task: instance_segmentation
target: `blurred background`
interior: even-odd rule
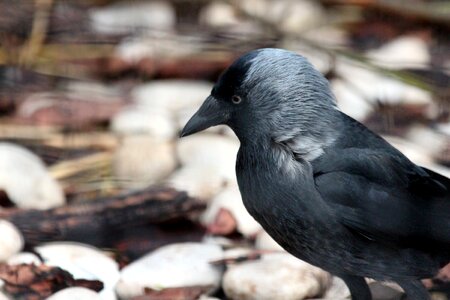
[[[226,127],[217,127],[179,141],[177,134],[207,96],[220,73],[244,52],[261,47],[285,48],[302,54],[327,77],[341,109],[384,137],[416,163],[450,177],[450,1],[416,0],[161,0],[157,1],[69,0],[0,0],[0,281],[5,299],[212,299],[346,299],[348,292],[341,282],[327,273],[295,259],[283,251],[247,213],[242,205],[234,173],[235,158],[240,143]],[[448,299],[444,282],[450,275],[450,270],[445,270],[437,279],[425,281],[436,299]],[[398,287],[372,282],[375,299],[401,299]]]

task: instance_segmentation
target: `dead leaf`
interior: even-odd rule
[[[0,264],[0,278],[5,282],[4,290],[15,298],[18,298],[30,300],[37,300],[44,299],[58,291],[68,287],[73,287],[75,286],[88,288],[98,292],[103,289],[103,283],[97,280],[82,280],[84,279],[75,280],[70,273],[60,268],[43,265],[26,264],[14,265]]]

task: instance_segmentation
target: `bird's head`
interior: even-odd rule
[[[320,119],[327,120],[327,113],[335,109],[335,102],[327,81],[304,57],[289,51],[278,49],[259,49],[248,53],[237,59],[220,77],[208,97],[182,130],[181,136],[186,136],[219,124],[226,124],[234,131],[240,140],[254,139],[261,135],[274,135],[273,138],[277,139],[277,135],[289,135],[292,130],[318,131],[317,124],[321,123]]]

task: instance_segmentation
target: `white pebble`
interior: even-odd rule
[[[395,104],[402,103],[428,105],[432,105],[432,98],[430,92],[421,89],[403,82],[386,74],[378,73],[366,67],[344,58],[339,58],[336,62],[336,71],[348,87],[354,90],[355,93],[364,99],[370,104],[385,103],[391,103]],[[341,97],[337,100],[345,101]]]
[[[136,188],[143,187],[156,183],[168,176],[176,167],[177,163],[174,151],[174,145],[170,142],[158,140],[144,135],[134,135],[132,136],[126,136],[119,147],[116,151],[113,158],[113,173],[119,179],[121,184],[126,187]]]
[[[98,32],[106,34],[115,34],[131,32],[138,30],[144,31],[152,29],[160,29],[165,30],[173,28],[176,19],[174,9],[168,2],[162,1],[134,1],[130,2],[126,1],[122,1],[102,8],[92,9],[89,13],[93,29]]]
[[[99,280],[104,283],[104,288],[99,294],[102,300],[116,300],[114,288],[120,277],[119,268],[118,264],[111,258],[95,247],[78,243],[66,242],[56,242],[42,245],[34,248],[42,257],[47,265],[60,267],[73,275],[75,279]]]
[[[336,98],[338,106],[342,112],[354,118],[359,121],[363,121],[372,113],[374,109],[374,105],[360,93],[349,84],[339,79],[336,79],[331,82],[331,88]]]
[[[129,107],[121,111],[116,115],[115,115],[111,121],[111,128],[114,132],[125,135],[138,134],[144,134],[149,136],[166,140],[174,139],[178,132],[178,128],[171,115],[166,109],[159,108],[157,109],[147,109],[143,107],[133,106],[134,107]]]
[[[221,268],[212,265],[208,262],[222,258],[223,251],[219,246],[207,244],[195,243],[180,243],[164,246],[148,254],[127,266],[121,272],[121,277],[119,283],[117,284],[116,291],[121,299],[128,299],[143,294],[145,287],[156,289],[200,285],[206,285],[219,286],[222,273]]]
[[[188,80],[160,80],[138,86],[132,92],[132,97],[137,104],[143,107],[151,109],[156,108],[164,108],[174,112],[184,109],[194,107],[198,108],[210,93],[212,87],[211,83],[207,82]]]
[[[409,36],[403,36],[388,43],[377,49],[368,51],[367,55],[370,60],[378,65],[391,69],[410,68],[421,68],[428,65],[431,59],[427,44],[424,40],[417,37]]]
[[[0,300],[11,300],[11,298],[10,298],[4,294],[5,293],[0,292]],[[1,288],[1,283],[0,286]]]
[[[256,235],[255,246],[258,249],[264,250],[285,251],[266,231],[263,230]]]
[[[278,26],[281,30],[289,32],[295,32],[297,33],[317,26],[324,17],[322,9],[320,5],[314,1],[303,0],[291,1],[256,0],[247,0],[243,1],[237,2],[245,12],[263,19]]]
[[[24,240],[22,235],[15,225],[5,220],[0,219],[0,262],[6,261],[8,259],[12,256],[17,253],[23,248],[24,244]]]
[[[226,136],[222,136],[204,133],[206,134],[198,134],[181,139],[177,146],[177,155],[182,165],[191,166],[206,166],[209,168],[215,168],[219,174],[227,180],[236,182],[235,167],[236,158],[239,147],[239,143],[237,139]]]
[[[102,298],[99,294],[92,290],[86,288],[80,287],[72,287],[61,290],[47,298],[46,300],[102,300]]]
[[[202,222],[207,225],[213,223],[215,219],[221,208],[224,208],[229,210],[235,219],[237,223],[237,230],[245,236],[250,237],[254,235],[261,230],[261,225],[255,221],[255,219],[249,214],[244,205],[242,201],[241,195],[237,186],[230,186],[221,192],[215,197],[212,200],[207,209],[202,216]]]
[[[39,209],[47,209],[63,205],[65,202],[65,196],[59,183],[54,179],[50,175],[41,159],[36,155],[24,147],[10,143],[2,142],[0,145],[0,189],[4,190],[12,202],[20,208]]]
[[[205,165],[203,166],[189,166],[183,167],[175,171],[166,181],[167,185],[181,191],[186,191],[191,196],[205,201],[209,200],[216,195],[229,184],[227,180],[220,175],[218,170],[212,166]]]
[[[12,256],[7,260],[7,264],[11,265],[28,264],[33,264],[37,265],[41,264],[41,261],[38,256],[32,253],[28,252],[21,252]]]
[[[287,253],[264,254],[261,260],[246,262],[229,268],[226,272],[223,279],[223,288],[227,296],[232,299],[239,300],[269,300],[276,299],[295,300],[315,297],[321,295],[329,284],[330,280],[330,275],[326,272],[320,269],[298,259]]]
[[[210,26],[215,27],[222,27],[235,25],[239,23],[239,21],[236,15],[236,12],[233,6],[228,3],[221,1],[215,1],[210,3],[205,7],[204,7],[200,13],[200,23]]]

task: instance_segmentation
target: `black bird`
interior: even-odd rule
[[[364,277],[397,282],[403,289],[410,300],[429,300],[429,294],[419,279],[433,277],[450,259],[450,179],[413,163],[383,139],[338,109],[327,81],[303,56],[281,49],[261,49],[247,53],[234,62],[220,77],[209,96],[183,129],[181,136],[186,136],[215,125],[227,124],[241,141],[236,164],[237,179],[244,204],[248,211],[281,246],[295,256],[342,278],[350,290],[353,300],[368,300],[373,299]]]

